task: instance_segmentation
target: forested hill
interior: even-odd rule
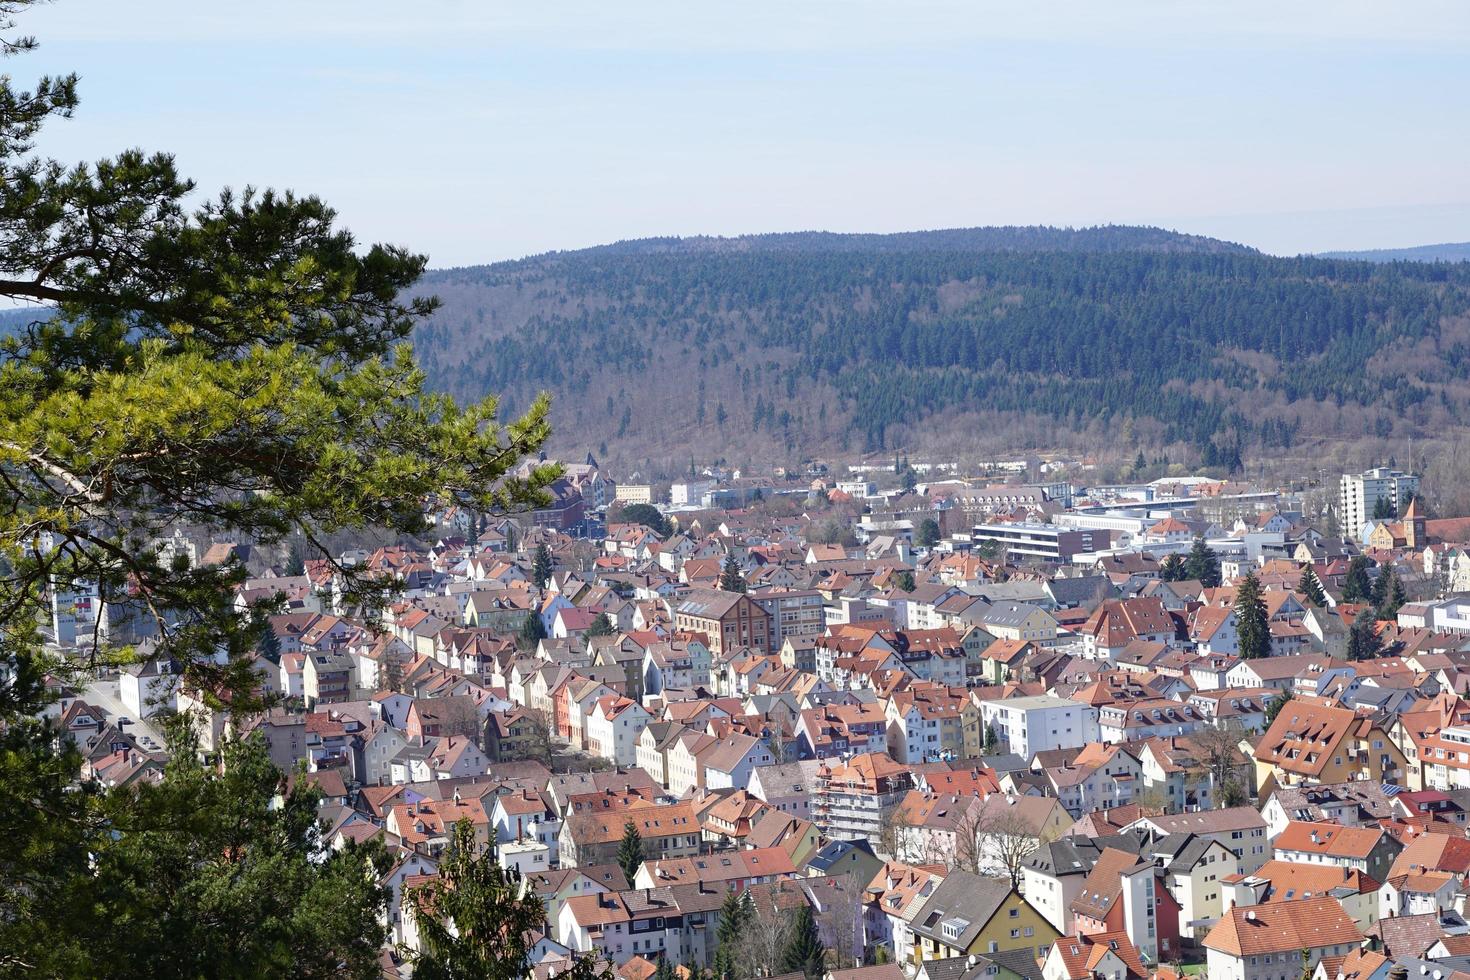
[[[1151,227],[1105,226],[1078,229],[1037,226],[996,226],[880,234],[813,232],[777,233],[726,238],[722,237],[655,238],[624,241],[570,253],[555,253],[541,258],[551,259],[558,255],[586,256],[592,254],[689,254],[694,253],[843,251],[848,252],[889,253],[923,251],[1055,251],[1110,252],[1129,251],[1252,252],[1243,245]]]
[[[983,229],[890,236],[798,234],[727,239],[653,240],[432,273],[423,285],[445,305],[415,338],[433,383],[460,396],[508,391],[514,409],[543,387],[555,394],[559,443],[596,450],[604,442],[647,458],[676,459],[725,447],[732,457],[808,450],[938,446],[1096,445],[1099,438],[1220,461],[1309,439],[1441,432],[1458,425],[1470,396],[1470,267],[1271,257],[1235,245],[1150,229]]]
[[[1470,241],[1460,243],[1447,243],[1401,248],[1342,252],[1322,253],[1323,257],[1355,259],[1377,262],[1410,261],[1427,262],[1463,262],[1470,261]]]

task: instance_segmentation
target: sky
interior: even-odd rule
[[[1258,0],[1010,0],[679,0],[420,0],[416,3],[326,0],[62,0],[23,14],[20,27],[42,46],[2,66],[20,83],[43,72],[78,71],[83,101],[74,119],[52,123],[38,149],[66,161],[92,160],[131,146],[170,151],[203,192],[252,184],[321,195],[362,241],[388,241],[428,253],[433,267],[474,264],[651,235],[733,234],[814,229],[876,232],[999,224],[1151,224],[1232,239],[1278,254],[1470,241],[1470,2]]]

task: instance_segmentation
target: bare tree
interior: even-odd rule
[[[789,937],[791,917],[778,906],[776,899],[780,885],[772,887],[751,889],[752,911],[741,934],[736,957],[739,977],[752,978],[772,975],[780,961]]]
[[[816,918],[820,932],[833,960],[832,968],[836,970],[853,968],[861,965],[863,956],[862,942],[863,934],[862,924],[865,883],[857,880],[851,873],[813,881],[813,892],[820,905]]]
[[[1186,767],[1187,776],[1193,779],[1208,781],[1211,787],[1213,800],[1217,806],[1239,805],[1247,801],[1249,780],[1248,763],[1239,746],[1247,738],[1244,729],[1235,721],[1219,727],[1206,726],[1189,735],[1186,740],[1195,750],[1193,765]]]
[[[478,746],[483,742],[482,720],[473,698],[467,695],[456,695],[434,700],[434,704],[440,721],[440,736],[445,737],[456,735],[468,737]]]
[[[976,799],[956,826],[956,845],[953,860],[956,867],[982,875],[1008,877],[1014,887],[1019,887],[1026,858],[1044,842],[1045,833],[1022,814],[1014,798],[1003,794],[993,794],[983,800]]]
[[[517,760],[538,761],[551,769],[554,760],[550,721],[545,712],[538,709],[525,708],[522,712],[528,719],[532,727],[520,745],[520,749],[515,754]]]
[[[880,823],[877,847],[883,857],[903,861],[915,861],[920,859],[923,848],[923,832],[918,829],[913,811],[909,805],[908,796],[884,813]]]

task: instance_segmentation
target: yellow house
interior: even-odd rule
[[[1265,798],[1277,785],[1334,784],[1355,779],[1402,783],[1406,774],[1406,758],[1383,728],[1375,724],[1371,718],[1318,699],[1304,696],[1287,701],[1266,733],[1256,742],[1254,750],[1255,777],[1260,798]]]
[[[1058,624],[1056,619],[1039,606],[1022,602],[997,602],[985,610],[981,615],[982,624],[997,640],[1029,641],[1041,646],[1051,646],[1056,640]]]
[[[989,878],[955,868],[951,871],[913,917],[914,963],[960,956],[1019,950],[1043,956],[1060,933],[1004,878]]]

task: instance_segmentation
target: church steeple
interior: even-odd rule
[[[1413,497],[1404,512],[1401,521],[1406,545],[1410,548],[1423,548],[1429,544],[1426,528],[1426,522],[1419,505],[1417,497]]]

